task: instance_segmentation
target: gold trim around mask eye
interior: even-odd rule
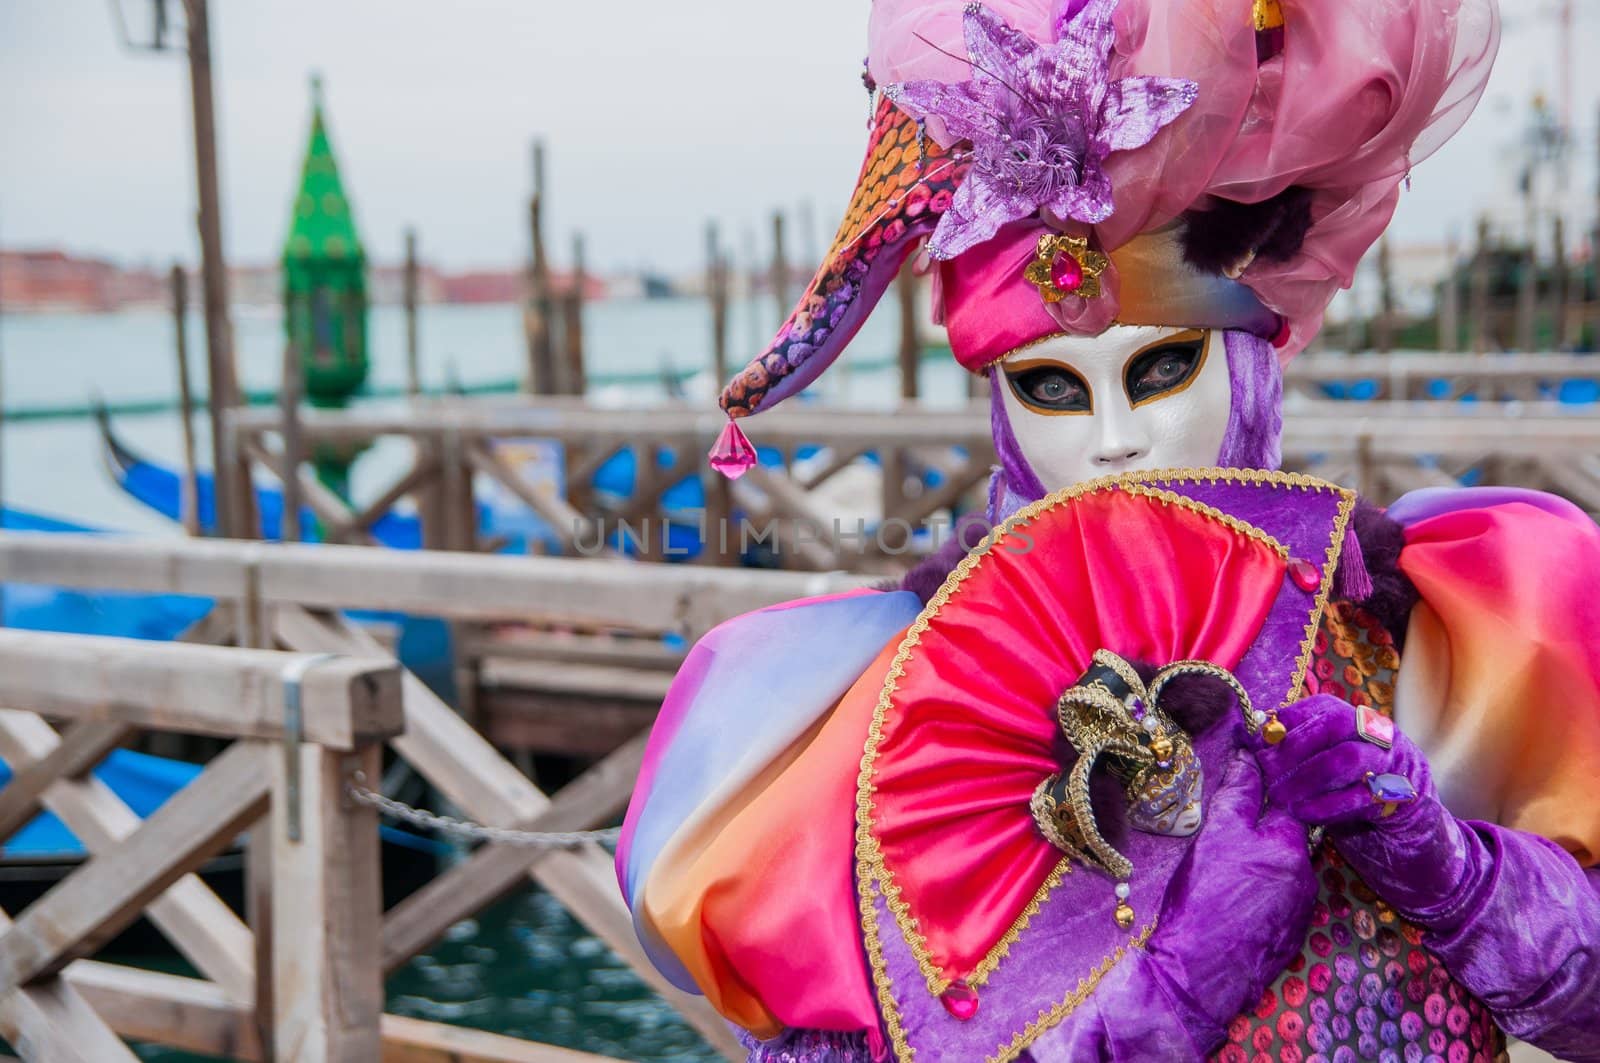
[[[1002,364],[1000,370],[1010,394],[1030,412],[1042,416],[1093,416],[1095,412],[1095,398],[1093,386],[1082,371],[1069,362],[1057,358],[1039,357],[1010,364]],[[1089,408],[1082,410],[1058,410],[1039,406],[1022,395],[1012,384],[1013,369],[1019,375],[1040,367],[1054,367],[1071,373],[1082,385],[1088,398]]]
[[[1214,330],[1204,329],[1188,329],[1162,338],[1146,345],[1131,354],[1124,362],[1120,372],[1122,389],[1131,409],[1137,409],[1155,402],[1176,396],[1189,389],[1201,374],[1208,360]],[[1197,339],[1201,341],[1199,356],[1186,379],[1170,388],[1136,401],[1132,397],[1128,384],[1127,374],[1134,362],[1144,355],[1163,346],[1190,343]]]

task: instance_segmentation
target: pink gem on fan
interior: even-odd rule
[[[708,455],[710,466],[729,479],[736,480],[757,462],[756,450],[734,420],[728,420]]]
[[[1290,561],[1288,571],[1293,582],[1301,589],[1309,593],[1317,591],[1320,587],[1322,582],[1322,575],[1318,568],[1309,561],[1302,558],[1295,558]]]
[[[965,1022],[970,1020],[976,1015],[979,1005],[978,992],[964,980],[958,979],[950,984],[939,999],[947,1012],[959,1021]]]

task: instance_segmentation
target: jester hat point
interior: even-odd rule
[[[1284,364],[1316,334],[1328,304],[1387,226],[1409,170],[1459,129],[1483,91],[1500,36],[1494,0],[1111,0],[874,0],[865,81],[875,100],[867,152],[844,220],[817,273],[773,341],[728,384],[719,402],[731,420],[713,455],[749,446],[733,423],[805,389],[839,356],[909,256],[925,245],[934,281],[935,318],[946,325],[954,357],[977,373],[1024,344],[1059,334],[1097,334],[1115,323],[1235,329],[1270,338]]]

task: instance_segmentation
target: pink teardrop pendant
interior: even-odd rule
[[[940,1002],[948,1013],[959,1021],[965,1022],[970,1020],[976,1015],[979,1005],[978,992],[963,979],[957,979],[940,996]]]
[[[730,480],[736,480],[757,463],[756,450],[736,423],[730,419],[725,425],[708,455],[710,466]]]
[[[1082,284],[1084,277],[1083,265],[1071,255],[1063,252],[1056,255],[1051,264],[1050,271],[1051,283],[1057,289],[1064,292],[1075,292]]]
[[[1301,589],[1312,594],[1320,588],[1322,581],[1322,575],[1318,568],[1309,561],[1302,558],[1294,558],[1289,563],[1289,574],[1294,583]]]

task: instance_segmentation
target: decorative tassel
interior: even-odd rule
[[[1257,62],[1261,64],[1282,53],[1285,46],[1285,34],[1284,15],[1279,0],[1254,0],[1252,14],[1256,37]]]
[[[1374,593],[1374,587],[1356,531],[1351,527],[1346,531],[1336,572],[1337,596],[1344,600],[1359,603],[1370,599]]]

